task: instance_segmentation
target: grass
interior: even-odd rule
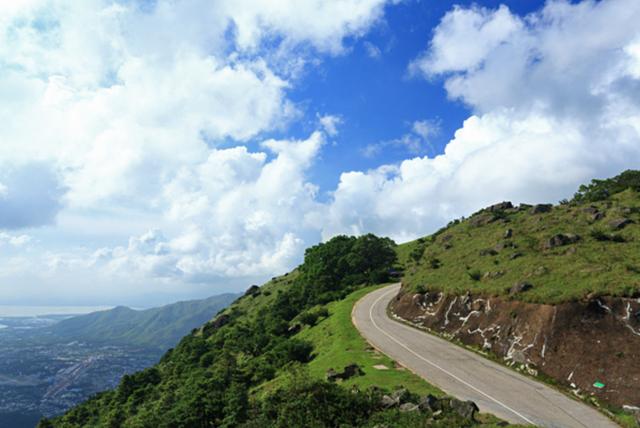
[[[403,281],[410,291],[419,287],[459,294],[467,291],[485,295],[505,295],[515,283],[527,281],[535,287],[518,295],[518,299],[529,302],[554,304],[581,299],[591,293],[616,296],[632,296],[640,290],[640,252],[637,247],[640,240],[640,195],[631,189],[613,196],[610,200],[591,204],[606,215],[603,219],[594,221],[584,209],[591,205],[572,204],[555,206],[549,213],[531,214],[526,210],[521,211],[511,210],[503,211],[489,224],[474,226],[469,219],[457,222],[436,234],[398,246],[399,262],[405,269]],[[578,242],[546,250],[543,243],[556,234],[578,234],[581,238]],[[608,223],[616,218],[630,218],[635,222],[614,233]],[[506,230],[511,228],[513,236],[505,239]],[[497,244],[515,245],[495,250]]]
[[[312,327],[306,327],[295,337],[311,342],[314,346],[314,359],[306,365],[307,372],[312,378],[325,379],[327,370],[332,368],[339,372],[346,366],[354,363],[359,365],[365,374],[341,382],[347,388],[356,387],[362,390],[372,386],[383,388],[389,391],[404,388],[421,395],[431,394],[438,397],[446,396],[444,392],[403,367],[399,367],[392,359],[371,348],[352,323],[351,315],[353,307],[360,298],[383,285],[377,285],[361,289],[351,294],[344,299],[327,305],[329,315]],[[261,394],[271,391],[282,385],[288,375],[288,370],[284,370],[275,379],[259,387],[254,393]],[[487,428],[502,426],[499,419],[489,414],[479,414],[477,417],[482,426]],[[385,366],[387,370],[381,370],[373,366]]]

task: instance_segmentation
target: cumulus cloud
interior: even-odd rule
[[[624,169],[637,167],[640,157],[640,107],[637,45],[640,34],[636,24],[640,18],[640,3],[631,0],[571,3],[566,1],[550,1],[540,11],[524,17],[514,15],[505,6],[492,10],[476,7],[456,7],[447,13],[435,30],[427,51],[419,56],[410,66],[413,71],[421,73],[428,79],[441,78],[450,97],[465,102],[473,111],[440,156],[415,158],[366,172],[350,172],[342,175],[330,209],[329,224],[323,231],[325,238],[341,232],[358,233],[369,231],[390,235],[401,240],[414,238],[445,224],[450,219],[464,215],[492,202],[509,199],[519,202],[551,201],[570,196],[577,185],[594,177],[608,177]]]
[[[109,244],[96,252],[91,241],[74,248],[50,227],[37,255],[1,260],[0,277],[39,284],[72,283],[111,284],[108,275],[131,272],[142,285],[149,278],[170,278],[196,282],[213,278],[252,277],[285,271],[298,260],[305,245],[318,239],[318,227],[312,228],[316,188],[304,176],[324,141],[324,135],[337,135],[340,117],[325,115],[320,121],[323,130],[304,141],[266,141],[262,151],[249,151],[246,146],[262,139],[264,132],[281,131],[302,114],[288,98],[288,90],[297,83],[300,68],[323,55],[345,54],[344,38],[361,36],[382,17],[386,0],[307,1],[229,0],[163,0],[148,2],[101,0],[22,0],[0,3],[0,160],[0,229],[51,225],[59,213],[68,233],[71,220],[85,231],[104,226],[107,217],[119,235],[99,238]],[[147,234],[140,230],[139,218],[153,219]],[[34,272],[34,265],[47,266],[46,272]],[[73,232],[77,243],[82,234]]]

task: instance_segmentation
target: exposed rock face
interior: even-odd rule
[[[476,346],[501,358],[509,365],[514,365],[533,374],[542,373],[582,395],[593,395],[616,406],[640,406],[640,315],[640,299],[590,296],[583,301],[556,305],[534,304],[498,297],[444,295],[436,291],[415,295],[402,292],[391,304],[392,312],[404,319],[450,338],[455,338],[468,345]],[[605,387],[600,389],[593,386],[595,380],[604,383]]]
[[[450,406],[457,414],[466,419],[473,420],[475,419],[475,415],[479,410],[476,404],[472,401],[463,401],[455,399],[450,399]]]

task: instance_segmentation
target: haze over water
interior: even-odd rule
[[[48,315],[78,315],[103,310],[111,309],[113,306],[32,306],[10,305],[0,305],[0,318],[5,317],[32,317]]]

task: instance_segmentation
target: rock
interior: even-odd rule
[[[499,252],[506,248],[515,248],[516,246],[513,242],[509,241],[505,241],[507,242],[501,242],[497,244],[494,248],[495,251]]]
[[[582,209],[583,212],[589,214],[594,214],[598,212],[598,208],[594,206],[589,206]]]
[[[338,379],[345,380],[355,376],[360,376],[365,374],[360,367],[356,364],[352,364],[345,367],[341,373],[336,372],[334,369],[330,368],[326,373],[326,379],[329,381],[337,381]]]
[[[339,377],[338,373],[332,368],[331,368],[326,371],[326,380],[330,382],[332,382],[336,381]]]
[[[500,277],[504,275],[505,272],[503,271],[489,271],[491,272],[487,272],[483,275],[483,279],[495,279]]]
[[[557,234],[545,242],[543,246],[544,249],[550,249],[574,243],[580,241],[581,237],[579,235],[571,234]]]
[[[351,364],[347,366],[346,366],[343,371],[341,375],[342,379],[348,379],[355,376],[361,376],[365,374],[358,364]]]
[[[402,412],[412,412],[417,411],[419,410],[419,406],[413,403],[409,402],[408,402],[399,406],[399,410]]]
[[[510,229],[506,229],[503,236],[505,238],[503,239],[508,239],[512,238],[513,234],[513,230],[509,228]]]
[[[487,211],[492,212],[501,211],[514,208],[512,203],[508,201],[503,201],[505,202],[498,203],[490,206],[485,209]]]
[[[594,221],[598,221],[604,218],[604,213],[600,212],[595,212],[597,213],[593,213],[590,218],[591,218],[591,221],[596,222]]]
[[[287,329],[287,334],[291,336],[292,335],[294,335],[301,331],[302,326],[298,323],[296,323],[292,325]]]
[[[452,410],[462,417],[469,420],[475,420],[475,414],[479,410],[476,404],[472,401],[463,401],[453,398],[450,401],[450,405]]]
[[[439,400],[434,395],[429,394],[421,399],[418,405],[419,409],[424,412],[434,412],[440,409]]]
[[[551,211],[553,206],[552,204],[537,204],[530,209],[530,214],[535,214],[546,213]]]
[[[391,394],[391,397],[399,403],[403,403],[404,402],[409,398],[409,394],[407,390],[403,388],[402,388],[395,391]]]
[[[490,212],[486,212],[484,213],[478,214],[472,217],[469,221],[469,222],[472,226],[477,227],[483,226],[491,223],[495,221],[496,219],[493,214],[489,213]]]
[[[257,285],[251,285],[246,291],[244,294],[244,296],[256,296],[260,294],[261,292],[260,287]]]
[[[496,250],[489,248],[491,249],[484,249],[479,252],[479,255],[482,256],[493,256],[498,254]]]
[[[609,222],[609,226],[614,230],[620,230],[624,228],[633,222],[631,219],[625,218],[619,218]]]
[[[516,252],[512,254],[511,255],[509,258],[511,260],[513,260],[523,256],[524,255],[520,252]]]
[[[388,395],[383,395],[380,401],[380,407],[384,409],[389,409],[395,407],[399,404],[399,402]]]
[[[227,314],[221,314],[212,321],[211,325],[214,329],[218,329],[229,323],[231,321],[231,317]]]
[[[520,293],[525,292],[533,288],[533,285],[527,282],[521,282],[514,284],[509,291],[510,295],[514,295]]]
[[[531,206],[533,205],[523,203],[519,204],[518,209],[520,211],[526,211],[533,207]]]
[[[544,266],[540,266],[536,268],[533,273],[536,276],[541,276],[546,274],[550,271]]]

